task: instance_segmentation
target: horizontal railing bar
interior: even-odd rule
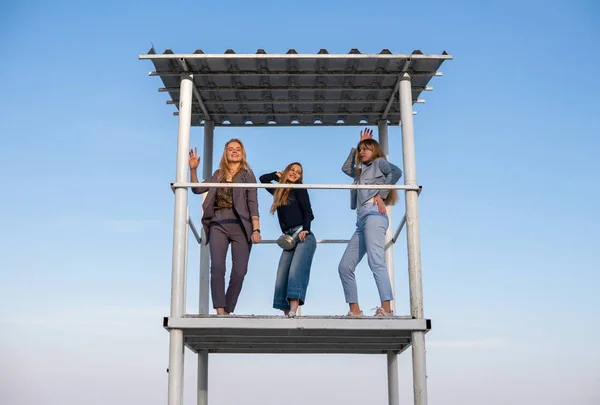
[[[316,243],[320,244],[323,243],[327,244],[344,243],[349,243],[350,240],[342,239],[319,239],[321,240],[316,240]],[[266,239],[262,239],[264,240],[261,240],[260,244],[273,244],[277,243],[277,240]]]
[[[317,239],[316,242],[318,244],[338,244],[349,243],[350,240],[346,239]],[[201,244],[201,238],[194,225],[190,220],[189,224],[191,229],[195,236],[198,243]],[[276,244],[278,240],[274,239],[262,239],[260,244]]]
[[[207,183],[171,183],[171,188],[192,188],[196,187],[211,188],[279,188],[302,189],[365,189],[398,190],[408,190],[417,191],[421,189],[421,186],[399,185],[369,185],[337,184],[279,184],[257,183]]]

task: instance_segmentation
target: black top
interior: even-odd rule
[[[304,230],[310,231],[311,222],[314,218],[307,189],[291,189],[289,195],[287,204],[277,208],[278,219],[283,232],[295,227],[302,225]],[[270,183],[273,181],[278,181],[279,177],[276,172],[260,175],[260,183]],[[269,193],[274,194],[276,189],[265,188]]]

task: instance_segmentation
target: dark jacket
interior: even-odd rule
[[[244,231],[249,242],[252,234],[252,216],[259,216],[257,196],[257,188],[233,188],[233,209],[237,217],[242,223]],[[202,205],[203,209],[202,223],[206,235],[206,239],[205,243],[208,244],[210,236],[210,225],[211,221],[214,216],[214,207],[217,188],[195,187],[191,191],[196,194],[208,193]],[[236,175],[233,179],[233,183],[257,183],[256,179],[253,173],[250,169],[246,170],[242,169]],[[219,183],[219,170],[216,170],[210,179],[204,180],[203,183]]]
[[[278,218],[283,233],[292,228],[302,225],[304,230],[311,232],[311,223],[314,218],[309,196],[306,189],[291,189],[288,198],[288,204],[277,208]],[[279,177],[276,172],[263,174],[260,178],[260,183],[271,183],[275,181],[279,182]],[[274,194],[276,189],[266,188],[269,193]]]

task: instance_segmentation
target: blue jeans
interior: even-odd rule
[[[286,310],[290,309],[289,299],[295,299],[299,300],[299,304],[303,306],[309,281],[310,271],[311,266],[316,247],[316,240],[313,234],[309,232],[304,241],[298,241],[295,248],[289,251],[283,251],[281,255],[278,267],[275,286],[273,305],[274,309]]]
[[[338,269],[347,303],[358,303],[358,295],[355,274],[356,266],[367,253],[368,263],[376,283],[381,301],[393,300],[392,290],[385,260],[385,236],[389,223],[387,215],[379,213],[377,205],[368,203],[358,208],[356,230],[347,246],[339,264]]]

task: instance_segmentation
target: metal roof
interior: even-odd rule
[[[169,50],[157,55],[152,48],[146,55],[140,55],[139,59],[151,59],[156,69],[149,76],[160,76],[164,85],[158,92],[168,92],[171,99],[166,102],[178,106],[181,75],[186,72],[193,75],[195,87],[192,109],[192,125],[198,126],[210,119],[218,126],[244,126],[248,125],[283,126],[337,125],[341,126],[374,125],[381,119],[387,119],[390,124],[398,126],[400,119],[398,89],[400,77],[407,72],[411,77],[413,103],[423,101],[418,98],[424,90],[433,90],[428,85],[432,77],[441,75],[438,69],[443,62],[453,57],[445,52],[436,55],[424,54],[417,50],[410,54],[393,54],[385,48],[378,54],[363,54],[355,48],[347,54],[330,54],[323,48],[316,54],[299,54],[292,48],[284,54],[268,54],[260,48],[255,54],[237,54],[229,48],[224,54],[206,54],[200,49],[191,54],[176,54]]]

